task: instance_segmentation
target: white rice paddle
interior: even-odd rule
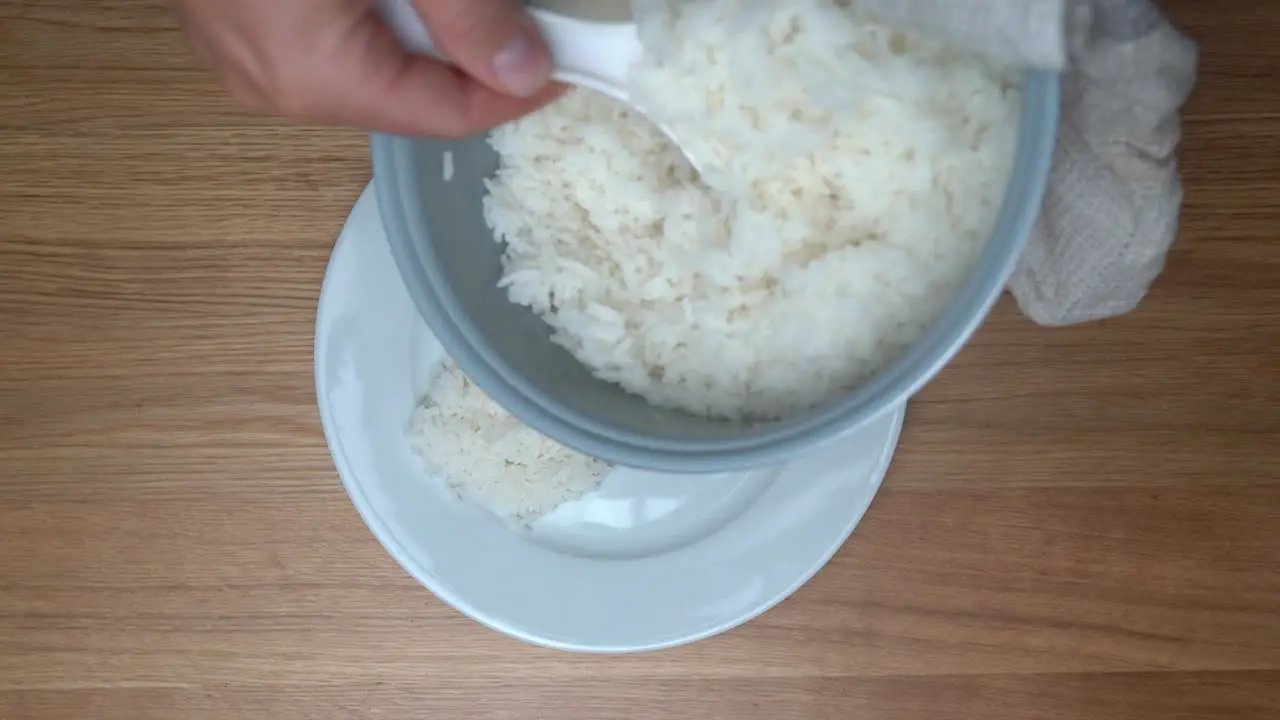
[[[630,69],[641,56],[642,49],[636,24],[632,22],[599,22],[579,19],[537,8],[527,8],[541,30],[550,49],[554,64],[553,78],[558,81],[595,90],[627,104],[648,117],[646,110],[634,104],[627,89],[627,77]],[[446,61],[450,60],[436,47],[410,0],[378,0],[379,11],[402,44],[412,52],[432,55]],[[677,147],[682,147],[673,132],[661,123],[656,124]],[[698,164],[685,152],[686,157],[696,169]]]

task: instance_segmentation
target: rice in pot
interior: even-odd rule
[[[596,373],[657,405],[730,418],[777,419],[811,407],[863,381],[901,353],[933,323],[970,272],[993,226],[1011,167],[1016,136],[1018,100],[1015,83],[992,68],[928,39],[891,30],[829,0],[794,0],[786,4],[719,0],[673,3],[636,1],[647,54],[632,76],[634,97],[677,135],[702,168],[701,178],[650,120],[612,99],[575,89],[549,108],[492,133],[502,163],[484,204],[487,219],[506,248],[503,284],[513,302],[528,306],[553,328],[555,340]]]

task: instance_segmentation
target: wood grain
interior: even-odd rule
[[[1057,331],[1032,327],[1007,300],[961,356],[912,406],[901,449],[881,497],[833,563],[794,597],[744,628],[689,648],[630,658],[584,658],[530,648],[473,625],[406,578],[366,531],[338,485],[315,414],[310,355],[315,303],[331,242],[369,173],[364,138],[351,131],[292,127],[236,112],[188,57],[161,1],[0,0],[0,717],[5,720],[230,718],[810,718],[1155,719],[1280,718],[1280,108],[1280,3],[1170,1],[1167,7],[1204,48],[1202,81],[1186,116],[1184,231],[1164,276],[1139,312],[1113,321]]]

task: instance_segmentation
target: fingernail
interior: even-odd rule
[[[494,58],[493,65],[498,81],[507,92],[518,97],[529,97],[541,90],[548,82],[552,70],[551,61],[534,30],[530,28],[520,30]]]

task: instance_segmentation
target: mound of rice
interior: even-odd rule
[[[486,218],[505,248],[503,285],[511,301],[529,307],[551,325],[554,339],[599,376],[662,406],[729,418],[776,419],[808,409],[860,383],[902,353],[934,322],[971,271],[994,223],[1011,168],[1017,129],[1018,89],[1013,77],[928,39],[881,26],[849,0],[632,0],[646,53],[631,77],[631,95],[651,118],[673,130],[701,168],[699,174],[649,118],[611,99],[583,90],[572,91],[544,110],[494,132],[490,140],[502,159],[485,201]],[[604,468],[525,430],[450,368],[441,377],[418,417],[420,447],[463,495],[517,515],[534,515],[594,487]]]
[[[415,411],[411,423],[411,445],[432,471],[441,475],[457,495],[515,521],[530,520],[598,488],[608,468],[606,464],[567,449],[524,425],[495,403],[464,376],[453,363],[445,365],[432,383],[430,397]]]
[[[926,38],[897,32],[831,0],[762,3],[745,0],[634,0],[647,54],[632,76],[632,96],[654,119],[671,128],[701,167],[701,178],[655,125],[631,108],[589,91],[575,90],[550,107],[491,135],[502,162],[485,203],[487,219],[506,249],[504,286],[513,302],[528,306],[553,328],[555,340],[596,373],[655,404],[729,418],[776,419],[810,408],[858,384],[900,354],[932,324],[970,272],[992,228],[1010,171],[1017,128],[1018,92],[1011,78]]]

